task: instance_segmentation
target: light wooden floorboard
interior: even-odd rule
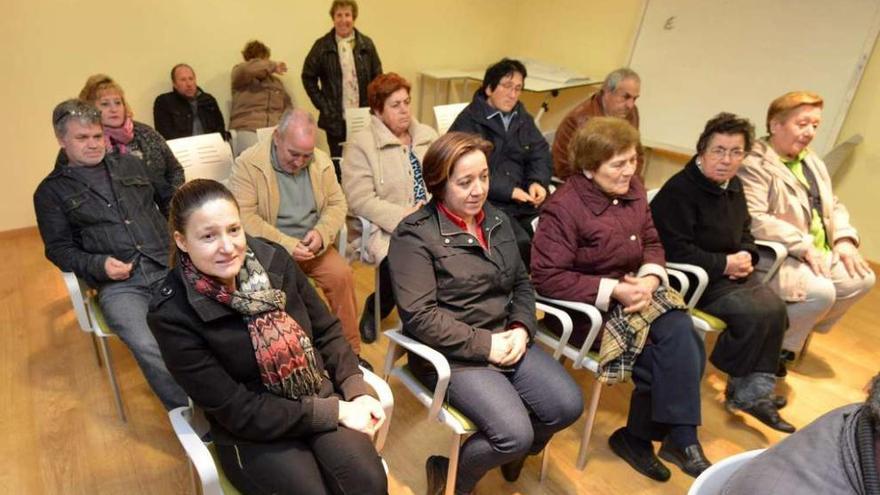
[[[126,425],[118,419],[104,369],[98,366],[89,336],[79,331],[58,270],[43,258],[43,246],[36,231],[30,230],[3,237],[0,246],[0,286],[0,412],[0,459],[0,493],[51,494],[191,494],[187,464],[160,403],[152,394],[129,352],[117,339],[110,343],[129,421]],[[476,489],[478,494],[621,494],[683,494],[692,480],[673,467],[673,478],[667,483],[656,483],[639,475],[610,453],[606,438],[625,421],[630,385],[604,388],[595,426],[589,463],[582,473],[573,466],[584,418],[556,436],[552,444],[549,474],[543,485],[538,482],[539,458],[529,459],[518,483],[506,483],[497,471],[489,473]],[[831,333],[814,337],[809,353],[779,387],[791,400],[783,416],[799,427],[834,407],[862,400],[864,384],[880,369],[878,308],[880,293],[876,290],[859,303]],[[422,494],[425,488],[423,465],[427,455],[447,452],[451,437],[442,426],[424,421],[426,411],[398,382],[391,381],[397,405],[384,455],[390,468],[391,494]],[[709,459],[716,460],[742,451],[764,447],[784,437],[754,420],[729,415],[721,405],[724,377],[710,366],[703,382],[703,423],[700,436]],[[355,264],[359,302],[373,289],[373,268]],[[383,337],[375,344],[364,346],[364,356],[380,371],[387,343]],[[594,382],[582,372],[572,372],[587,396]],[[386,328],[396,322],[393,316],[385,322]]]

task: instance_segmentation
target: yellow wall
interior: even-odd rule
[[[96,0],[87,3],[56,0],[32,0],[28,2],[7,2],[6,15],[0,18],[0,66],[5,68],[0,87],[6,104],[0,124],[0,144],[4,153],[4,192],[0,210],[0,231],[35,225],[31,196],[38,182],[50,171],[57,149],[50,127],[50,110],[59,100],[76,95],[89,74],[106,71],[122,84],[138,119],[152,124],[152,101],[157,94],[169,90],[168,71],[173,64],[184,60],[195,67],[201,87],[215,96],[226,113],[229,97],[229,69],[240,60],[239,51],[246,40],[257,37],[273,48],[273,59],[286,61],[291,69],[284,79],[296,103],[312,109],[299,79],[302,61],[314,40],[330,29],[329,1],[295,0],[180,2],[161,0],[149,4]],[[376,41],[385,69],[397,71],[418,85],[417,74],[423,68],[478,68],[505,55],[530,57],[565,66],[597,79],[626,62],[641,13],[642,0],[549,0],[542,2],[523,0],[446,0],[442,2],[395,0],[364,0],[357,26]],[[880,86],[880,56],[873,54],[841,134],[842,138],[860,131],[866,138],[837,184],[837,192],[852,213],[854,224],[862,231],[865,256],[880,261],[880,220],[873,199],[880,172],[872,168],[880,156],[880,94],[873,90]],[[553,129],[567,110],[589,94],[591,88],[562,92],[540,124],[545,129]],[[656,186],[677,169],[681,161],[667,156],[654,157],[648,177],[649,186]],[[527,95],[523,98],[532,113],[537,110],[541,97]],[[650,81],[643,81],[643,93],[651,90]],[[454,96],[458,99],[469,99],[473,84],[468,94]],[[427,109],[431,101],[415,103]]]

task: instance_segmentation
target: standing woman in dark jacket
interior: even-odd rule
[[[174,267],[151,306],[148,322],[159,343],[166,366],[196,405],[203,408],[209,420],[223,471],[242,493],[333,494],[345,493],[386,494],[387,482],[382,463],[370,440],[385,419],[380,403],[369,395],[355,356],[342,334],[339,320],[331,314],[283,247],[258,239],[245,237],[234,196],[216,181],[198,179],[184,185],[173,198],[169,222],[174,240]]]
[[[88,78],[79,95],[80,99],[93,104],[101,111],[107,154],[131,154],[138,157],[144,162],[147,172],[154,181],[164,182],[175,189],[185,181],[184,170],[160,134],[148,125],[133,120],[133,113],[125,99],[123,89],[109,76],[102,74],[96,74]]]
[[[428,149],[423,162],[425,183],[434,199],[401,221],[392,237],[388,256],[394,291],[405,333],[440,352],[449,360],[452,372],[448,387],[448,401],[479,428],[461,447],[455,493],[470,493],[488,470],[500,466],[507,481],[516,481],[526,456],[539,453],[554,434],[574,422],[583,411],[580,389],[559,363],[531,342],[536,329],[534,292],[518,252],[508,216],[485,201],[489,188],[487,157],[492,145],[476,136],[452,132],[441,137]],[[431,455],[426,464],[429,494],[443,493],[449,459]],[[421,360],[410,355],[410,368],[424,382],[433,386],[437,374]]]
[[[736,174],[753,141],[754,128],[749,121],[729,113],[722,113],[708,121],[697,143],[697,153],[683,169],[667,181],[651,203],[654,221],[670,261],[693,264],[705,269],[709,277],[709,285],[699,301],[699,308],[726,321],[727,327],[719,336],[709,360],[718,368],[729,375],[725,396],[728,410],[741,410],[777,430],[790,433],[796,429],[780,417],[777,405],[783,403],[774,394],[775,378],[782,342],[788,323],[785,303],[752,272],[758,260],[758,251],[750,230],[751,220],[741,182]]]
[[[344,108],[367,107],[367,85],[382,72],[382,65],[373,41],[354,27],[358,14],[358,3],[353,0],[334,0],[331,6],[330,13],[334,26],[332,30],[317,40],[306,57],[301,76],[304,87],[310,99],[319,112],[318,126],[326,131],[331,157],[342,157],[341,143],[346,140],[346,129],[344,117]],[[338,178],[341,172],[337,169]]]
[[[678,295],[669,290],[663,249],[652,221],[645,190],[635,174],[638,161],[639,132],[624,119],[609,117],[594,117],[576,132],[570,144],[570,162],[576,173],[545,203],[532,248],[532,279],[538,292],[544,296],[596,305],[606,319],[599,357],[619,346],[609,337],[620,334],[621,321],[639,323],[644,344],[640,349],[632,349],[627,363],[635,386],[631,397],[627,425],[614,432],[609,439],[611,449],[639,472],[658,481],[667,481],[671,474],[654,453],[652,441],[663,441],[658,456],[681,467],[685,473],[695,477],[710,466],[698,441],[697,428],[701,421],[700,385],[705,359],[703,346]]]

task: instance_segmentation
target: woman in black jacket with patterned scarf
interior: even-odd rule
[[[325,494],[347,493],[386,494],[387,482],[382,463],[369,438],[385,421],[381,405],[368,394],[356,357],[342,335],[339,319],[330,314],[302,272],[280,245],[245,236],[240,220],[238,207],[232,194],[221,184],[208,180],[196,180],[183,185],[171,202],[170,224],[175,244],[175,265],[151,306],[148,322],[159,343],[167,368],[190,397],[207,414],[223,470],[233,484],[244,493]]]

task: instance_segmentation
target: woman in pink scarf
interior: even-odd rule
[[[107,151],[109,153],[131,154],[140,157],[145,165],[145,171],[155,179],[167,183],[176,189],[184,182],[184,170],[161,136],[150,126],[133,120],[131,109],[125,99],[123,89],[110,77],[103,74],[97,74],[88,78],[78,98],[98,106],[102,113],[102,123]]]

